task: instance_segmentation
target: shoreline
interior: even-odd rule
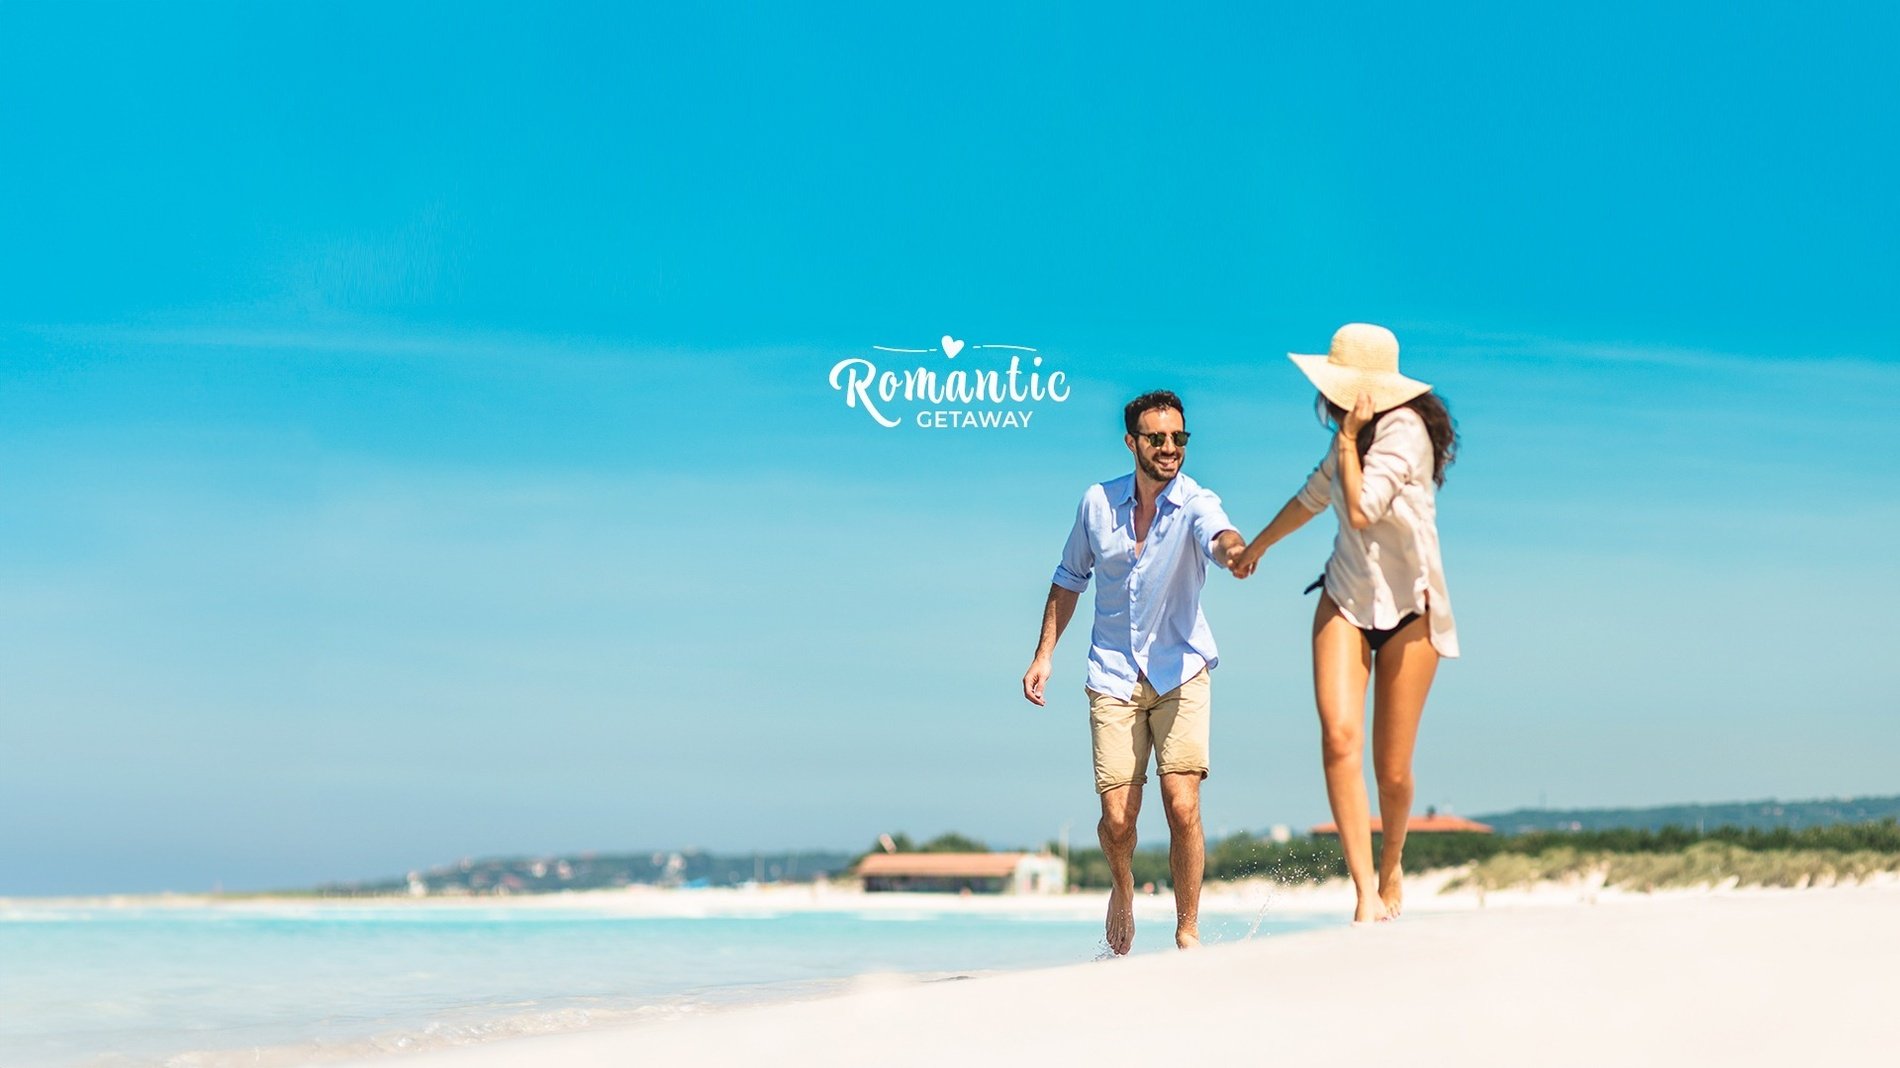
[[[688,889],[636,886],[627,888],[492,896],[434,896],[320,897],[299,895],[174,893],[39,897],[0,897],[0,910],[209,908],[236,911],[436,909],[559,911],[575,910],[633,918],[742,917],[811,912],[986,914],[1061,917],[1102,914],[1108,897],[1106,889],[1035,895],[869,892],[824,883]],[[1463,888],[1447,892],[1445,886],[1468,870],[1468,865],[1406,876],[1406,914],[1457,912],[1493,907],[1556,906],[1697,897],[1728,893],[1774,895],[1874,888],[1900,888],[1900,873],[1877,873],[1860,881],[1797,888],[1737,887],[1733,878],[1716,884],[1640,891],[1604,886],[1601,874],[1507,889]],[[1302,915],[1350,914],[1355,899],[1348,879],[1285,883],[1263,877],[1206,884],[1200,910],[1211,915],[1270,911]],[[1173,916],[1172,893],[1164,889],[1135,897],[1137,916]]]

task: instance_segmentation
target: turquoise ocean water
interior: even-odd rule
[[[1036,911],[838,910],[655,918],[575,908],[413,904],[269,904],[190,907],[84,907],[0,903],[0,1065],[29,1068],[287,1063],[350,1052],[425,1048],[683,1014],[731,1004],[823,995],[864,974],[893,972],[925,980],[1088,961],[1102,953],[1099,918],[1051,916]],[[1204,938],[1219,943],[1333,924],[1306,916],[1204,915]],[[1171,948],[1170,924],[1152,919],[1138,928],[1137,953]]]

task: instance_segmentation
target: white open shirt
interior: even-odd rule
[[[1422,418],[1411,409],[1399,408],[1378,421],[1372,443],[1362,463],[1361,511],[1372,521],[1364,530],[1354,530],[1343,502],[1335,452],[1331,448],[1295,498],[1313,514],[1333,504],[1338,520],[1338,535],[1325,570],[1324,587],[1348,621],[1363,629],[1390,630],[1407,612],[1429,613],[1430,641],[1442,657],[1456,658],[1459,650],[1435,522],[1434,451]]]

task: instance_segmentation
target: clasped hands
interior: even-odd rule
[[[1235,579],[1245,579],[1253,574],[1266,550],[1265,546],[1246,546],[1237,552],[1230,558],[1229,569]]]
[[[1238,579],[1243,579],[1252,574],[1265,550],[1264,544],[1257,550],[1242,541],[1238,533],[1230,530],[1222,534],[1216,541],[1214,546],[1218,565],[1228,570]]]

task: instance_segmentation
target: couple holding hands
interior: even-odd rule
[[[1411,765],[1418,724],[1440,658],[1459,655],[1435,525],[1435,493],[1456,453],[1457,437],[1447,408],[1427,384],[1399,375],[1397,338],[1383,327],[1351,323],[1335,333],[1328,355],[1290,357],[1319,390],[1318,410],[1335,439],[1304,485],[1251,542],[1244,542],[1215,495],[1180,471],[1189,436],[1181,400],[1167,390],[1144,394],[1125,406],[1125,443],[1136,463],[1132,474],[1091,486],[1084,495],[1048,594],[1036,654],[1022,681],[1026,699],[1042,706],[1054,648],[1092,577],[1099,571],[1087,675],[1096,787],[1103,811],[1097,831],[1114,880],[1105,927],[1114,954],[1127,953],[1133,938],[1132,854],[1148,759],[1153,752],[1170,830],[1170,867],[1176,903],[1178,947],[1198,945],[1198,905],[1204,858],[1199,789],[1208,772],[1209,676],[1219,657],[1199,604],[1208,561],[1246,579],[1270,547],[1330,505],[1340,522],[1333,553],[1309,591],[1321,590],[1312,628],[1314,684],[1328,797],[1357,897],[1355,922],[1392,920],[1402,909],[1401,858],[1413,793]],[[1361,766],[1367,684],[1373,691],[1373,752],[1384,838],[1374,874],[1368,797]]]

